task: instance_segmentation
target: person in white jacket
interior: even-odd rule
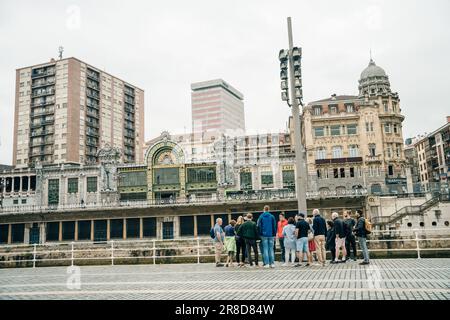
[[[288,219],[288,223],[287,225],[283,227],[283,229],[282,233],[284,238],[285,254],[285,262],[282,266],[289,266],[289,254],[291,257],[291,261],[293,265],[295,263],[296,255],[296,241],[297,239],[295,233],[295,220],[292,216]]]

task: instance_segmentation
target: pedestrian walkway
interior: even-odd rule
[[[294,268],[277,265],[275,269],[225,268],[217,268],[212,264],[95,266],[80,267],[72,270],[64,267],[0,269],[0,299],[165,299],[234,299],[245,300],[250,296],[254,299],[285,299],[289,300],[308,299],[343,300],[352,299],[419,299],[450,300],[450,259],[373,259],[370,266],[361,266],[354,262],[343,264]],[[67,274],[79,270],[81,276]],[[81,280],[78,287],[77,279]]]

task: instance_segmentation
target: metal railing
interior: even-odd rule
[[[39,262],[64,262],[73,266],[82,261],[105,261],[112,265],[121,260],[147,260],[152,264],[156,264],[165,259],[165,263],[174,261],[170,259],[187,258],[200,264],[203,258],[211,258],[215,256],[214,247],[210,238],[184,238],[168,240],[115,240],[94,242],[90,241],[36,244],[10,245],[0,245],[0,268],[16,263],[23,264],[35,268]],[[450,241],[450,228],[437,228],[433,229],[425,229],[374,231],[373,235],[379,234],[380,236],[405,234],[403,237],[386,239],[371,239],[367,240],[368,245],[392,242],[411,242],[411,246],[404,248],[369,248],[369,252],[415,252],[416,259],[421,259],[421,253],[428,251],[450,251],[450,246],[433,247],[421,246],[422,242]],[[129,253],[132,255],[125,255],[120,252]],[[11,259],[5,259],[10,256],[14,257]],[[182,252],[176,254],[177,250]],[[96,256],[85,256],[90,254]],[[80,254],[84,256],[76,256]],[[423,235],[428,232],[428,235]]]

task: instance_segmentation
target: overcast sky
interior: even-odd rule
[[[173,133],[182,133],[191,129],[190,98],[190,83],[222,77],[244,94],[247,133],[285,130],[290,110],[280,99],[278,50],[287,47],[286,16],[292,16],[295,44],[303,47],[303,89],[306,102],[328,97],[332,94],[357,94],[358,79],[362,70],[368,65],[370,48],[377,64],[385,69],[390,78],[392,90],[399,93],[404,117],[404,138],[433,130],[444,124],[450,112],[449,94],[450,90],[450,1],[394,1],[362,0],[352,1],[248,1],[242,0],[206,1],[97,1],[20,1],[0,0],[0,140],[0,163],[10,164],[12,160],[12,143],[15,81],[15,69],[48,61],[57,56],[59,45],[64,46],[64,57],[73,56],[108,72],[145,90],[145,129],[147,141],[166,129]]]

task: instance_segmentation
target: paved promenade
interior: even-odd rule
[[[294,268],[289,268],[278,266],[274,269],[228,268],[216,268],[213,264],[143,265],[115,266],[90,266],[71,269],[64,267],[0,269],[0,299],[240,299],[286,299],[290,300],[307,299],[324,299],[328,300],[343,299],[419,299],[450,300],[450,259],[385,259],[373,260],[370,266],[360,266],[353,261],[345,264]]]

